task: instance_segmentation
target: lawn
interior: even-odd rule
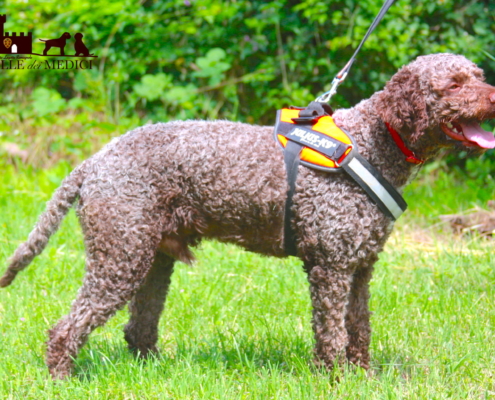
[[[474,237],[465,239],[455,238],[439,222],[438,215],[465,209],[491,197],[494,188],[468,185],[430,167],[405,193],[411,209],[397,224],[397,228],[376,266],[371,292],[373,338],[371,346],[372,366],[370,374],[353,367],[331,374],[312,367],[312,336],[308,287],[299,259],[293,258],[283,260],[261,257],[235,247],[212,242],[203,243],[197,251],[198,263],[192,267],[179,263],[173,276],[173,282],[161,322],[159,344],[161,355],[146,362],[136,360],[127,351],[122,331],[128,312],[122,309],[106,326],[95,331],[78,357],[74,378],[53,384],[43,362],[48,329],[67,312],[81,282],[84,266],[84,251],[81,232],[72,210],[46,250],[8,288],[0,290],[0,375],[0,398],[7,399],[398,399],[495,399],[495,282],[493,241]],[[52,192],[70,169],[60,164],[46,171],[0,165],[0,265],[5,266],[7,259],[28,234]]]

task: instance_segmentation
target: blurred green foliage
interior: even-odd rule
[[[38,127],[53,124],[67,126],[72,142],[80,144],[102,132],[103,138],[144,122],[194,118],[224,118],[271,125],[276,109],[289,104],[305,105],[328,88],[333,77],[348,60],[383,3],[379,0],[277,0],[273,1],[223,0],[118,0],[110,2],[99,0],[39,1],[9,0],[0,10],[7,15],[6,31],[33,31],[33,52],[42,52],[43,44],[37,39],[58,37],[62,32],[83,32],[85,45],[98,57],[92,70],[1,70],[0,125],[4,140],[11,139],[15,127],[21,132],[16,141],[28,148],[33,139],[26,126]],[[462,53],[486,70],[488,81],[495,82],[494,20],[495,2],[440,0],[425,2],[397,0],[364,47],[348,78],[333,101],[335,107],[350,106],[378,91],[396,70],[419,55],[437,52]],[[72,39],[66,48],[68,55],[73,51]],[[86,114],[80,121],[74,116]],[[86,153],[93,151],[93,146],[88,146]]]

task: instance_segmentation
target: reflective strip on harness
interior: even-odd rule
[[[395,220],[398,219],[407,208],[407,204],[402,197],[381,175],[377,176],[373,173],[374,171],[369,168],[369,163],[358,154],[345,166],[343,168],[360,184],[373,199],[384,213],[391,217]]]

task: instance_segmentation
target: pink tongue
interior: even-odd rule
[[[462,123],[460,124],[462,128],[464,136],[470,141],[475,143],[479,146],[483,148],[490,149],[495,148],[495,138],[492,132],[489,132],[482,129],[478,123],[474,122],[466,123]]]

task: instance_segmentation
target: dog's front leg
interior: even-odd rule
[[[369,289],[369,282],[372,276],[373,264],[377,257],[375,257],[371,263],[357,269],[353,276],[345,320],[346,327],[348,334],[349,340],[346,351],[347,360],[368,370],[370,361],[369,348],[371,336],[370,317],[371,313],[368,304],[370,296]]]
[[[317,266],[308,267],[306,264],[313,308],[313,317],[312,322],[316,343],[315,350],[315,365],[332,369],[335,363],[342,364],[345,360],[345,350],[348,343],[348,336],[345,324],[345,313],[352,280],[352,272],[344,269],[339,269],[328,267]]]

